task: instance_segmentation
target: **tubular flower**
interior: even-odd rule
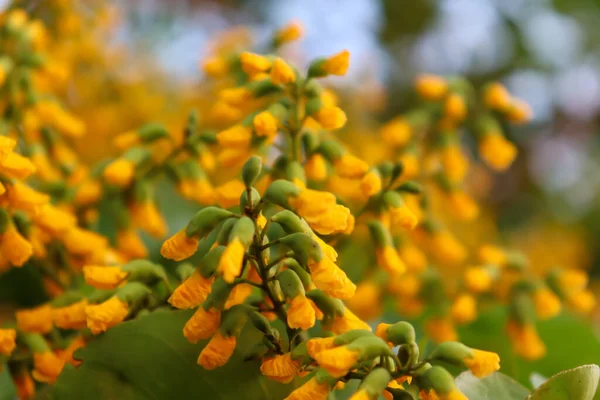
[[[341,76],[345,75],[348,69],[349,65],[350,57],[350,53],[348,50],[344,50],[330,57],[323,63],[322,68],[327,74]]]
[[[461,183],[464,179],[468,171],[469,164],[468,160],[458,146],[454,145],[450,145],[443,148],[440,154],[440,160],[443,167],[446,178],[452,183]]]
[[[38,353],[34,353],[34,370],[32,374],[34,379],[41,382],[50,383],[54,383],[61,372],[64,366],[65,362],[59,358],[56,354],[50,351],[45,351]]]
[[[111,163],[104,169],[103,176],[105,180],[109,183],[118,187],[125,187],[130,185],[133,180],[134,175],[135,171],[135,164],[128,160],[121,158],[116,160]]]
[[[483,136],[479,143],[479,153],[488,166],[498,171],[504,171],[511,165],[517,154],[517,150],[516,146],[506,139],[500,133],[492,132]]]
[[[542,320],[551,318],[559,314],[561,310],[561,304],[560,300],[557,295],[548,288],[543,287],[536,290],[533,295],[533,299],[535,307],[536,315]]]
[[[281,44],[290,42],[295,41],[301,38],[304,32],[303,26],[297,22],[291,22],[277,31],[275,37],[276,42]]]
[[[341,377],[347,374],[354,365],[358,362],[361,355],[360,350],[352,350],[345,346],[339,346],[320,352],[315,355],[315,359],[321,368],[325,369],[332,377],[337,378]]]
[[[221,334],[221,332],[217,331],[209,342],[202,351],[198,359],[198,364],[207,370],[211,370],[226,364],[236,348],[236,337],[232,336],[226,337]]]
[[[7,156],[0,160],[0,173],[5,176],[10,178],[17,179],[24,179],[33,174],[36,170],[34,164],[28,159],[16,153],[12,152],[7,155]]]
[[[134,204],[130,207],[132,222],[135,226],[145,231],[156,238],[160,238],[166,235],[167,229],[166,222],[154,202],[150,201],[145,201],[141,203]]]
[[[240,55],[240,59],[242,67],[242,69],[248,76],[252,77],[260,73],[268,71],[271,67],[271,61],[267,58],[263,56],[253,53],[245,52]]]
[[[399,226],[405,229],[413,229],[417,226],[419,219],[411,209],[406,205],[402,205],[398,207],[390,207],[388,210],[390,217],[391,222],[393,226]]]
[[[417,77],[416,84],[416,89],[419,95],[425,99],[434,101],[441,100],[446,94],[448,90],[448,85],[445,79],[441,77],[434,75],[424,74]]]
[[[264,137],[271,138],[277,134],[278,128],[278,122],[276,118],[270,112],[266,111],[262,111],[254,117],[253,121],[253,125],[256,132],[258,136]]]
[[[138,259],[147,258],[148,252],[143,242],[133,229],[125,229],[117,232],[116,236],[117,248],[122,255],[127,259]]]
[[[86,283],[98,289],[102,289],[107,290],[116,288],[124,282],[128,274],[125,272],[118,266],[84,266],[83,268],[84,278]]]
[[[316,112],[313,116],[318,123],[325,129],[334,130],[342,128],[346,124],[347,120],[346,115],[343,110],[334,106],[329,107],[323,107]]]
[[[449,198],[450,204],[457,217],[461,219],[466,221],[470,221],[476,218],[479,214],[479,209],[477,205],[471,197],[462,191],[454,191],[449,194]]]
[[[325,159],[321,154],[315,153],[308,158],[304,166],[305,173],[308,179],[318,181],[322,181],[326,179],[328,174],[327,165]]]
[[[473,292],[477,293],[481,293],[486,292],[490,290],[492,286],[492,279],[488,272],[485,268],[479,267],[470,267],[465,271],[464,278],[465,284],[468,289]]]
[[[53,309],[52,312],[52,316],[54,323],[58,328],[65,329],[81,329],[86,327],[86,306],[88,305],[87,300],[84,299],[67,306]]]
[[[377,263],[386,271],[392,276],[396,276],[401,274],[405,272],[406,267],[397,252],[396,249],[391,246],[386,246],[376,250]]]
[[[371,331],[371,327],[363,321],[361,320],[348,309],[345,309],[343,316],[337,316],[329,323],[324,328],[336,334],[341,334],[348,331],[358,329],[367,330]]]
[[[5,260],[9,261],[11,265],[18,267],[22,266],[33,254],[33,246],[20,234],[12,223],[9,223],[5,231],[0,236],[1,241],[0,244],[0,253]]]
[[[170,296],[168,301],[174,308],[183,309],[193,308],[203,303],[211,292],[212,284],[215,278],[204,278],[198,271],[194,271],[191,276],[179,285]]]
[[[296,75],[294,71],[285,61],[280,58],[276,58],[273,64],[270,75],[272,82],[277,85],[283,85],[295,82],[296,80]]]
[[[369,167],[367,163],[352,155],[345,153],[340,158],[335,161],[335,167],[339,176],[346,178],[354,179],[358,179],[363,177],[367,172]]]
[[[567,300],[570,307],[576,311],[582,313],[586,314],[592,311],[596,304],[596,298],[593,293],[589,290],[583,290],[571,295]]]
[[[350,210],[343,206],[336,204],[336,197],[331,193],[318,191],[309,189],[305,189],[295,198],[290,198],[289,202],[296,210],[298,214],[305,219],[314,230],[323,235],[327,235],[344,231],[347,227],[350,217]]]
[[[16,347],[16,329],[0,329],[0,354],[4,354],[5,356],[9,356]]]
[[[301,386],[293,391],[285,400],[326,400],[329,394],[330,390],[328,383],[319,383],[315,377],[313,377]]]
[[[20,330],[31,333],[39,333],[43,334],[47,333],[51,330],[53,325],[52,320],[52,308],[48,303],[35,308],[16,311],[17,328]]]
[[[337,265],[325,256],[320,262],[309,262],[309,267],[313,283],[327,294],[342,299],[348,299],[352,297],[356,290],[356,286],[349,280],[344,271],[340,269]]]
[[[234,126],[225,130],[221,131],[217,134],[217,140],[220,145],[227,148],[231,147],[234,148],[245,148],[249,147],[252,137],[252,132],[250,128],[240,125],[234,125]]]
[[[221,315],[220,311],[212,309],[207,311],[202,307],[200,307],[189,320],[188,320],[183,329],[184,336],[192,343],[196,343],[198,340],[207,339],[214,335],[218,329],[221,321]]]
[[[463,359],[465,365],[472,373],[474,375],[479,378],[483,378],[500,369],[500,357],[495,353],[475,349],[471,349],[472,355]]]
[[[166,258],[178,261],[191,257],[196,252],[200,239],[194,236],[190,237],[187,234],[184,228],[162,244],[160,251],[162,256]]]
[[[361,189],[366,197],[370,197],[381,191],[382,186],[382,182],[381,178],[379,174],[373,171],[368,171],[364,176],[361,181]]]
[[[87,326],[93,334],[98,334],[122,322],[127,316],[129,312],[127,303],[122,301],[118,297],[114,296],[104,302],[96,305],[88,305],[85,310],[87,318]]]
[[[508,91],[505,86],[497,82],[495,82],[487,86],[484,92],[484,102],[486,106],[492,109],[502,112],[507,112],[511,105],[511,97]]]
[[[13,381],[16,387],[19,400],[20,399],[28,399],[35,395],[35,384],[33,380],[29,374],[25,371],[21,371],[19,375],[13,377]]]
[[[216,188],[215,193],[217,202],[221,207],[226,208],[230,208],[235,206],[239,204],[239,199],[241,194],[245,189],[244,184],[240,181],[236,179],[228,182]]]
[[[458,337],[454,326],[451,321],[447,318],[432,318],[425,322],[424,328],[428,336],[436,343],[440,343],[448,341],[456,341]]]
[[[412,129],[409,123],[403,118],[399,117],[389,122],[381,128],[380,133],[382,140],[386,143],[393,146],[403,146],[407,144],[411,140],[412,136]]]
[[[231,283],[240,275],[242,270],[246,248],[238,238],[234,238],[231,242],[229,242],[220,259],[216,270],[221,274],[226,282]]]
[[[298,328],[306,330],[314,326],[316,317],[315,311],[310,302],[304,295],[299,295],[294,297],[291,302],[287,312],[287,321],[290,328]]]
[[[539,337],[534,325],[526,323],[524,324],[512,320],[508,322],[507,327],[508,334],[513,346],[515,353],[528,360],[535,360],[544,356],[546,352],[546,348],[543,342]]]
[[[477,316],[477,304],[475,299],[472,295],[468,294],[462,294],[457,297],[452,305],[451,309],[451,313],[453,320],[460,324],[465,324],[471,322],[475,320]]]
[[[271,379],[286,384],[292,381],[297,376],[301,366],[301,360],[293,360],[290,353],[286,353],[282,355],[277,355],[271,358],[269,358],[263,361],[260,368],[261,373]]]
[[[28,186],[20,182],[16,182],[10,185],[6,185],[6,194],[11,207],[35,213],[39,212],[42,206],[49,202],[50,198],[48,195],[39,192],[32,189]]]

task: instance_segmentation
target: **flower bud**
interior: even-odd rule
[[[262,169],[262,161],[260,157],[256,156],[252,156],[247,160],[242,169],[242,179],[247,188],[253,186],[260,174]]]
[[[229,236],[229,240],[230,242],[235,238],[239,239],[246,248],[252,243],[253,237],[255,230],[254,222],[248,217],[244,216],[244,217],[239,218],[233,227]]]
[[[124,302],[128,303],[132,303],[137,301],[146,296],[150,295],[152,292],[147,286],[139,282],[130,282],[116,290],[115,294],[118,298]]]
[[[294,258],[290,258],[283,261],[283,265],[293,271],[294,271],[302,283],[305,290],[307,290],[314,286],[311,279],[310,273],[303,268],[301,266]]]
[[[153,281],[166,279],[166,273],[162,266],[146,260],[135,260],[121,266],[121,270],[128,274],[127,279],[129,282],[134,281],[140,281],[146,283],[152,283]]]
[[[269,201],[273,203],[281,206],[285,208],[290,208],[288,201],[289,197],[295,197],[299,195],[300,189],[290,181],[278,179],[271,183],[264,194],[264,198]]]
[[[277,279],[284,294],[287,298],[292,299],[299,295],[304,296],[304,289],[301,281],[297,274],[291,269],[286,269],[278,274]]]
[[[287,246],[294,251],[296,257],[301,264],[307,265],[310,259],[317,261],[317,262],[323,259],[323,252],[320,245],[308,235],[304,233],[294,233],[279,239],[281,243]]]
[[[295,233],[306,233],[305,226],[302,222],[301,218],[291,211],[287,210],[283,210],[275,214],[270,218],[272,222],[278,223],[286,233],[290,234]]]
[[[340,76],[345,75],[349,66],[349,62],[350,54],[348,50],[344,50],[328,58],[318,58],[311,63],[308,70],[308,78],[314,78],[323,77],[329,75],[336,75]]]
[[[383,392],[392,378],[389,372],[384,368],[375,368],[365,377],[359,387],[359,392],[364,391],[368,394],[369,398],[375,398]]]
[[[255,188],[251,187],[248,192],[248,190],[243,191],[240,197],[240,209],[246,212],[250,212],[252,210],[256,209],[260,202],[261,198],[260,194]],[[247,198],[250,196],[250,199]]]
[[[196,213],[189,222],[185,231],[188,237],[203,237],[215,228],[220,223],[233,215],[233,213],[218,207],[211,206],[204,208]]]
[[[410,323],[403,321],[394,324],[389,326],[385,331],[385,337],[381,338],[396,345],[415,343],[416,337],[414,327]]]
[[[233,285],[229,284],[222,278],[217,278],[214,282],[210,293],[207,297],[203,305],[204,309],[214,308],[218,310],[222,310],[233,287]]]
[[[318,289],[314,289],[306,292],[306,296],[313,301],[318,308],[322,311],[326,318],[333,318],[344,314],[345,308],[342,301],[338,299],[327,296],[322,290]]]
[[[233,227],[237,221],[237,219],[235,218],[229,218],[222,223],[216,237],[216,243],[218,243],[222,245],[226,245],[227,244],[229,240],[229,236]]]

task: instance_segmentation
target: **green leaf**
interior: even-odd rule
[[[16,398],[17,394],[16,389],[14,385],[11,377],[9,373],[8,368],[5,364],[0,364],[0,400],[12,400]]]
[[[543,384],[526,399],[531,400],[567,400],[571,399],[584,400],[592,400],[597,390],[600,377],[600,368],[596,365],[585,365],[576,368],[561,372],[553,376]]]
[[[529,390],[513,379],[499,372],[494,373],[484,378],[478,378],[472,375],[471,371],[467,371],[460,374],[456,379],[456,384],[460,391],[465,394],[467,398],[481,400],[523,400],[529,394]]]
[[[205,370],[195,363],[207,340],[195,345],[188,342],[182,334],[183,326],[192,314],[192,311],[156,311],[147,315],[112,328],[103,335],[75,353],[75,357],[84,360],[79,367],[67,366],[57,381],[49,396],[50,400],[69,400],[74,399],[99,400],[116,399],[120,400],[143,399],[195,398],[212,399],[282,399],[295,388],[293,384],[285,385],[268,379],[260,374],[260,361],[242,361],[243,355],[261,339],[262,335],[251,326],[243,331],[235,352],[230,361],[223,367],[210,371]]]

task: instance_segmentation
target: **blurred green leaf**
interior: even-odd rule
[[[486,400],[523,400],[529,394],[529,390],[513,379],[501,373],[496,372],[484,378],[478,378],[472,375],[471,371],[465,371],[456,378],[456,385],[469,399]]]
[[[600,368],[596,365],[585,365],[583,366],[568,370],[555,375],[542,385],[533,393],[528,398],[528,400],[568,400],[572,399],[583,400],[592,400],[597,389],[600,376]]]
[[[224,367],[209,371],[205,370],[196,363],[199,353],[207,341],[195,345],[188,342],[182,334],[183,325],[191,315],[192,311],[157,311],[146,316],[122,324],[112,329],[77,352],[75,356],[84,361],[78,368],[68,365],[60,376],[49,396],[53,400],[85,399],[90,400],[168,399],[173,398],[234,399],[282,399],[294,388],[293,384],[284,385],[268,379],[260,374],[260,361],[242,361],[243,354],[260,340],[261,334],[253,329],[244,329],[232,359]]]
[[[0,365],[0,400],[12,400],[16,398],[17,394],[12,380],[6,365]]]

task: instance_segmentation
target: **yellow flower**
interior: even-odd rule
[[[205,179],[191,179],[189,180],[183,180],[178,183],[177,189],[184,198],[192,200],[204,205],[214,204],[215,200],[215,196],[214,189],[211,183]]]
[[[328,235],[334,233],[343,232],[347,227],[350,217],[350,210],[343,206],[336,204],[336,197],[331,193],[318,191],[309,189],[305,189],[295,198],[290,198],[289,202],[299,215],[304,218],[307,222],[314,230],[323,235]]]
[[[447,231],[438,231],[433,233],[431,240],[431,249],[434,255],[441,262],[449,264],[457,264],[463,261],[466,257],[466,251],[463,245],[453,236]]]
[[[486,106],[492,109],[502,112],[506,112],[510,108],[511,102],[511,97],[506,87],[496,81],[486,87],[483,94],[484,98],[484,102]]]
[[[372,281],[365,281],[358,283],[356,291],[354,296],[346,301],[346,305],[360,318],[366,320],[370,320],[375,318],[381,313],[381,299],[380,299],[382,292],[380,287]]]
[[[208,370],[211,370],[226,364],[236,348],[236,336],[224,337],[218,330],[202,351],[198,359],[198,364]]]
[[[9,356],[16,347],[15,339],[16,340],[16,329],[0,329],[0,354],[4,354],[5,356]]]
[[[409,123],[402,117],[398,117],[385,124],[380,130],[380,135],[382,139],[385,143],[395,147],[403,146],[409,143],[411,139],[413,134],[412,129]]]
[[[148,252],[143,242],[133,229],[125,229],[117,232],[116,236],[117,248],[122,255],[127,259],[138,259],[147,258]]]
[[[10,206],[14,208],[36,213],[40,210],[42,206],[49,202],[50,198],[48,195],[39,192],[22,183],[17,181],[12,184],[6,185],[6,193]]]
[[[368,171],[363,177],[361,181],[360,187],[366,197],[370,197],[380,192],[382,187],[382,181],[380,176],[378,172],[372,171]]]
[[[347,120],[346,115],[343,110],[338,107],[333,106],[331,107],[324,106],[316,112],[313,116],[316,121],[325,129],[333,130],[342,128],[346,124]]]
[[[124,282],[128,274],[120,269],[118,266],[84,266],[83,268],[84,278],[86,283],[98,289],[102,289],[107,290],[116,288]]]
[[[337,378],[341,377],[347,374],[359,360],[360,356],[360,350],[352,350],[345,346],[339,346],[331,349],[325,350],[316,354],[315,359],[321,368],[325,369],[332,377]]]
[[[135,169],[135,164],[127,159],[119,158],[112,162],[104,169],[103,174],[104,179],[109,183],[116,186],[121,187],[125,187],[131,184],[134,177]]]
[[[416,84],[416,89],[419,95],[425,99],[434,101],[441,100],[446,94],[448,90],[448,85],[445,79],[439,76],[427,74],[424,74],[417,77]]]
[[[406,266],[408,271],[415,272],[419,272],[423,271],[426,267],[428,262],[427,258],[423,252],[417,247],[411,244],[403,244],[398,252],[401,258],[404,262]]]
[[[127,303],[122,301],[118,297],[114,296],[104,302],[96,305],[88,305],[85,310],[87,318],[87,326],[93,334],[98,334],[122,322],[127,316],[129,312]]]
[[[174,308],[182,309],[193,308],[203,303],[211,292],[212,284],[215,278],[204,278],[198,271],[194,271],[190,277],[188,278],[177,287],[169,298],[169,302]]]
[[[430,389],[428,392],[424,389],[419,392],[419,399],[424,400],[470,400],[456,388],[452,388],[449,392],[445,393],[437,393],[434,389]]]
[[[311,233],[313,240],[314,240],[318,243],[321,248],[323,252],[325,257],[334,262],[337,260],[338,255],[334,247],[333,247],[325,242],[318,236],[313,232]]]
[[[485,268],[479,267],[468,267],[464,274],[464,282],[466,287],[471,291],[475,293],[481,293],[486,292],[490,290],[492,286],[492,278],[489,273]]]
[[[195,237],[189,237],[186,233],[185,229],[183,229],[163,243],[160,251],[162,256],[166,258],[178,261],[191,257],[196,252],[199,242],[199,238]]]
[[[103,253],[105,251],[108,244],[106,238],[96,233],[82,229],[77,227],[73,227],[66,232],[62,238],[68,251],[76,255],[87,255]]]
[[[235,238],[229,242],[220,259],[216,270],[221,274],[226,282],[231,283],[240,275],[242,270],[246,248],[238,238]]]
[[[239,204],[240,196],[245,189],[244,184],[239,180],[235,179],[228,182],[216,188],[215,192],[217,204],[224,208],[230,208],[235,206]]]
[[[227,62],[224,58],[216,56],[217,57],[211,57],[204,61],[202,68],[205,74],[214,78],[219,78],[225,76],[229,70],[229,66]]]
[[[345,309],[343,316],[337,316],[328,324],[324,328],[327,330],[339,335],[348,331],[359,329],[372,331],[371,327],[363,321],[361,320],[348,309]]]
[[[538,335],[535,326],[531,324],[522,324],[512,320],[508,322],[507,327],[508,335],[512,343],[515,353],[528,360],[536,360],[544,356],[546,352],[546,347]]]
[[[531,120],[533,113],[530,106],[525,102],[519,99],[513,98],[510,106],[507,112],[507,117],[510,121],[514,123],[519,124],[525,123]]]
[[[496,246],[490,245],[484,245],[479,249],[478,256],[481,262],[487,264],[492,264],[498,266],[503,266],[507,261],[507,257],[505,252],[500,248]]]
[[[240,61],[242,66],[242,70],[249,76],[251,77],[259,73],[268,71],[271,67],[271,61],[267,58],[263,56],[256,54],[247,52],[243,52],[240,56]]]
[[[54,353],[50,351],[45,351],[38,353],[34,353],[33,357],[34,361],[34,370],[32,374],[35,380],[46,383],[54,383],[61,372],[65,363]]]
[[[460,324],[465,324],[471,322],[475,320],[477,316],[477,304],[475,299],[472,295],[468,294],[462,294],[457,297],[452,305],[451,310],[451,314],[454,321]]]
[[[473,199],[467,194],[463,191],[460,190],[456,191],[452,191],[449,195],[449,199],[452,209],[461,220],[470,221],[476,218],[479,214],[479,209],[477,205]]]
[[[63,233],[77,224],[77,220],[74,215],[64,210],[63,210],[46,203],[34,217],[34,220],[38,226],[51,233],[57,235]]]
[[[231,127],[225,130],[218,132],[216,136],[218,142],[220,146],[227,147],[240,148],[245,148],[249,147],[252,137],[252,132],[250,128],[239,124]]]
[[[328,383],[319,383],[315,377],[313,377],[301,386],[293,391],[285,400],[326,400],[328,397],[330,391]]]
[[[575,311],[587,314],[595,308],[596,304],[596,300],[595,296],[591,291],[587,290],[583,290],[569,296],[567,301],[570,307],[574,309]]]
[[[372,400],[374,397],[370,395],[369,394],[366,389],[360,389],[352,395],[349,400]],[[386,397],[385,393],[390,393],[388,392],[384,392],[383,395],[384,399]]]
[[[456,93],[452,93],[445,99],[444,106],[444,111],[446,115],[455,121],[460,121],[464,120],[467,114],[467,106],[462,96]]]
[[[561,303],[559,298],[548,288],[543,287],[538,289],[534,291],[533,298],[535,307],[536,315],[542,320],[551,318],[559,314],[561,310]]]
[[[425,306],[424,302],[418,298],[402,298],[397,300],[397,307],[401,314],[406,316],[415,318],[419,316],[423,313]]]
[[[474,349],[472,349],[472,357],[468,357],[463,360],[466,366],[472,373],[474,375],[479,378],[483,378],[500,369],[500,358],[497,353],[490,352]]]
[[[401,276],[392,277],[391,281],[390,281],[388,286],[390,291],[403,297],[416,297],[419,293],[421,289],[421,279],[417,275],[411,274],[405,274]]]
[[[352,155],[345,153],[340,158],[335,161],[335,167],[338,175],[344,178],[356,179],[361,178],[366,174],[369,168],[368,164],[362,160]]]
[[[323,351],[336,347],[335,341],[336,337],[332,337],[320,338],[312,338],[307,341],[307,350],[309,355],[313,358],[315,358],[317,354]]]
[[[23,265],[33,254],[33,249],[31,244],[20,234],[12,223],[9,223],[5,231],[0,236],[0,255],[12,265],[19,267]]]
[[[377,249],[376,250],[377,263],[387,272],[393,276],[399,275],[405,272],[406,268],[403,262],[400,258],[395,248],[391,246],[385,246],[385,247]]]
[[[132,223],[156,238],[162,238],[166,233],[167,229],[166,222],[154,202],[149,200],[139,203],[135,203],[130,207]]]
[[[56,327],[63,329],[81,329],[86,327],[86,314],[85,310],[88,303],[86,299],[85,299],[67,306],[53,309],[52,312],[52,318]]]
[[[499,133],[493,132],[491,133],[485,134],[479,143],[479,153],[488,166],[498,171],[504,171],[511,165],[517,154],[517,147],[506,139]]]
[[[253,121],[253,125],[256,132],[258,136],[264,136],[270,138],[277,134],[278,128],[278,122],[276,118],[268,111],[262,111],[254,117]]]
[[[299,328],[303,330],[306,330],[314,326],[316,317],[315,311],[310,302],[305,296],[301,294],[293,298],[287,312],[287,323],[290,328]]]
[[[444,169],[444,174],[451,183],[458,183],[462,182],[468,170],[469,162],[458,146],[454,145],[450,145],[443,148],[440,154],[441,163]]]
[[[348,278],[344,272],[333,262],[329,258],[325,257],[319,262],[309,262],[309,268],[311,273],[311,277],[315,285],[329,295],[341,299],[349,299],[355,294],[356,287]]]
[[[9,178],[18,179],[25,179],[36,171],[34,164],[28,159],[16,153],[12,152],[5,157],[0,159],[0,174],[1,174]]]
[[[412,210],[406,205],[403,205],[399,207],[392,207],[388,209],[392,226],[399,226],[405,229],[414,229],[417,225],[419,221],[418,218]]]
[[[75,202],[80,205],[86,205],[98,201],[102,194],[102,185],[97,181],[86,181],[78,187],[75,197]]]
[[[286,384],[292,381],[297,375],[301,366],[301,360],[293,360],[291,357],[291,353],[286,353],[282,355],[276,355],[263,361],[260,368],[261,373],[271,379]]]
[[[251,284],[243,283],[241,284],[236,284],[230,292],[228,297],[225,303],[224,308],[226,310],[236,305],[243,304],[250,294],[252,294],[254,288]]]
[[[348,50],[344,50],[326,59],[321,68],[328,74],[341,76],[345,75],[347,71],[349,66],[350,57],[350,53]]]
[[[275,33],[275,41],[280,44],[292,42],[297,40],[302,37],[303,33],[303,26],[298,22],[294,21],[294,22],[289,23],[280,29]]]
[[[413,152],[406,152],[399,157],[398,161],[402,163],[403,167],[403,171],[402,176],[406,179],[411,179],[415,178],[419,174],[420,168],[420,161],[417,157]]]
[[[220,311],[213,309],[206,311],[203,307],[199,307],[197,311],[193,315],[186,323],[183,329],[184,336],[192,343],[197,343],[198,340],[207,339],[214,335],[218,329],[221,321],[221,315]]]
[[[137,132],[138,131],[132,130],[134,131],[128,131],[118,135],[112,140],[114,144],[119,150],[124,151],[140,143],[140,137]]]
[[[448,341],[457,341],[458,337],[454,326],[450,320],[450,319],[442,317],[435,317],[430,319],[425,322],[424,327],[425,331],[430,338],[436,343],[440,343]]]
[[[316,153],[310,156],[304,165],[304,170],[307,178],[316,181],[324,181],[327,177],[327,163],[324,157],[320,154]]]
[[[237,87],[235,88],[225,89],[220,92],[219,96],[223,102],[231,106],[239,106],[241,105],[252,97],[251,92],[247,88],[243,87]],[[227,111],[223,110],[219,110],[220,114],[229,114],[229,117],[231,117],[232,111],[227,109]],[[240,116],[239,112],[236,116]],[[225,116],[227,115],[220,115]]]
[[[294,71],[285,61],[278,57],[274,62],[270,74],[271,80],[274,84],[279,85],[283,85],[295,82],[296,80],[296,75]]]
[[[15,313],[17,322],[18,329],[29,333],[39,333],[44,334],[49,332],[53,328],[52,315],[52,309],[49,304],[45,304],[38,307],[30,309],[19,310]]]
[[[4,159],[12,152],[16,145],[16,141],[13,139],[6,136],[0,136],[0,160]]]

